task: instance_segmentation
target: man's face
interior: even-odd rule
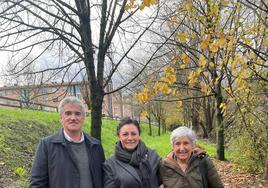
[[[80,133],[84,122],[84,116],[82,112],[82,110],[80,106],[75,104],[66,104],[63,108],[60,116],[61,120],[61,122],[66,133],[69,134],[73,134]]]

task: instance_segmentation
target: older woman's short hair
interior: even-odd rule
[[[61,101],[59,104],[58,109],[59,109],[59,113],[61,114],[63,109],[65,105],[69,104],[78,105],[80,108],[81,106],[82,114],[84,117],[85,115],[86,110],[84,105],[81,100],[76,97],[72,96],[67,96],[69,97],[66,97],[62,100]]]
[[[187,127],[183,126],[179,127],[172,131],[170,138],[171,145],[173,145],[176,139],[182,137],[188,137],[191,141],[193,146],[195,146],[196,139],[196,135],[194,131],[191,129]]]

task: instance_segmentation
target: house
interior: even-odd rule
[[[66,96],[75,96],[84,102],[85,104],[89,97],[88,83],[82,81],[80,82],[66,82],[62,83],[52,82],[47,84],[33,85],[17,85],[0,87],[0,106],[17,107],[23,108],[40,109],[50,111],[56,111],[60,101]],[[128,116],[134,118],[134,99],[132,95],[126,95],[120,91],[112,94],[106,95],[104,97],[103,106],[103,110],[102,115],[106,117],[117,118]],[[105,89],[111,91],[112,87],[111,84]],[[87,109],[88,113],[91,111]]]

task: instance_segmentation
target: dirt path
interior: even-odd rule
[[[231,163],[227,161],[220,161],[213,159],[212,159],[221,177],[224,184],[225,188],[268,188],[268,181],[265,181],[261,178],[264,176],[260,174],[256,174],[244,173],[238,167]]]

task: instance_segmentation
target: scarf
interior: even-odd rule
[[[150,188],[150,181],[151,167],[149,163],[148,156],[148,149],[145,145],[141,140],[134,151],[128,151],[123,149],[120,142],[117,143],[115,149],[115,158],[125,163],[127,163],[134,167],[134,168],[137,172],[143,184],[143,188]]]

